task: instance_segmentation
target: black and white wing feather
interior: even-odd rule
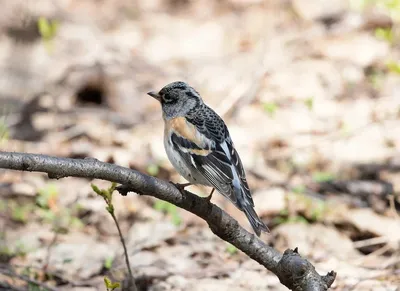
[[[266,225],[263,223],[254,210],[254,204],[246,178],[242,163],[230,137],[228,129],[222,119],[209,107],[204,104],[202,110],[197,111],[194,115],[186,118],[187,122],[194,126],[199,133],[203,142],[197,143],[190,141],[185,138],[174,133],[171,136],[171,140],[174,147],[188,165],[195,168],[208,182],[222,194],[232,201],[240,210],[244,211],[257,235],[260,235],[261,231],[269,231]]]

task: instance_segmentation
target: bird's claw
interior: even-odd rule
[[[204,197],[204,199],[208,202],[210,202],[215,189],[214,187],[211,192],[208,196]]]
[[[180,192],[183,192],[185,187],[189,186],[192,184],[190,183],[185,183],[179,184],[181,183],[175,183],[171,181],[169,182],[176,187]]]

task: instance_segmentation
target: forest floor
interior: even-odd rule
[[[163,126],[160,105],[145,92],[159,89],[170,82],[181,79],[192,85],[226,122],[245,168],[258,213],[271,229],[271,234],[262,234],[262,240],[281,251],[298,247],[300,254],[312,262],[321,275],[333,270],[338,274],[331,290],[400,290],[400,14],[400,1],[224,0],[151,0],[147,1],[115,0],[45,0],[7,1],[0,24],[0,150],[38,153],[64,157],[90,157],[135,169],[166,180],[184,182],[167,160],[163,145]],[[56,290],[105,290],[103,276],[122,282],[126,268],[117,230],[103,200],[92,191],[90,181],[76,178],[52,180],[41,174],[1,170],[0,178],[0,281],[18,290],[31,290],[37,284],[51,286]],[[114,194],[115,211],[126,239],[133,272],[140,290],[158,291],[165,290],[287,290],[272,273],[214,235],[204,222],[190,213],[155,199],[131,194],[125,197]],[[246,217],[221,195],[215,193],[212,200],[250,230]],[[209,194],[210,188],[191,186],[189,190],[203,196]],[[91,181],[102,188],[110,187],[108,182]]]

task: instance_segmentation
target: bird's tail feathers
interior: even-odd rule
[[[250,223],[254,231],[257,235],[258,236],[260,236],[261,232],[261,231],[270,233],[269,232],[271,231],[269,229],[264,223],[258,216],[254,209],[250,204],[245,204],[247,205],[242,205],[242,209]]]

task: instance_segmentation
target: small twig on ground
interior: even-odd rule
[[[392,212],[394,217],[399,220],[400,223],[400,216],[396,209],[395,204],[395,197],[392,193],[392,195],[389,195],[388,199],[389,201],[391,212]]]
[[[0,290],[4,290],[2,289],[3,287],[5,291],[6,290],[13,291],[26,291],[26,289],[24,288],[20,288],[12,285],[6,282],[1,282],[0,280]]]
[[[376,245],[386,243],[390,240],[386,237],[373,237],[375,238],[371,238],[359,241],[354,242],[353,245],[356,248],[361,248]]]
[[[391,246],[388,244],[380,248],[367,255],[356,260],[355,263],[356,264],[360,266],[365,266],[366,263],[371,260],[377,260],[375,259],[391,249]]]
[[[23,281],[28,283],[39,287],[43,290],[52,291],[57,291],[57,289],[56,289],[36,280],[32,279],[27,276],[19,274],[15,271],[8,265],[1,265],[0,268],[0,273],[4,275],[8,276],[12,278],[16,278]],[[22,290],[17,287],[9,285],[14,289],[10,289],[13,290]]]

